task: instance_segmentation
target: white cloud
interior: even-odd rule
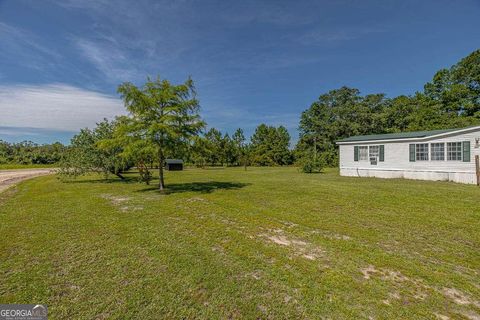
[[[38,86],[18,85],[6,85],[0,86],[0,127],[24,127],[68,131],[76,131],[84,127],[92,127],[104,118],[112,118],[125,112],[121,100],[116,97],[63,84],[51,84]]]
[[[12,26],[2,22],[0,22],[0,35],[2,36],[2,40],[9,40],[8,42],[6,41],[4,42],[11,44],[16,44],[23,47],[27,49],[34,50],[38,53],[42,54],[51,58],[60,58],[60,55],[56,52],[40,44],[40,39],[30,32],[17,27]]]
[[[2,48],[0,51],[0,61],[7,63],[21,61],[23,66],[38,70],[43,70],[54,62],[62,59],[62,56],[58,53],[44,45],[41,44],[41,39],[31,32],[2,22],[0,22],[0,36]]]
[[[113,81],[126,81],[132,79],[138,72],[130,63],[124,52],[118,49],[118,47],[112,43],[105,42],[103,45],[84,39],[77,38],[75,42],[77,46],[85,57],[100,71],[108,78]]]
[[[126,81],[134,82],[144,80],[147,75],[166,74],[167,70],[176,72],[183,67],[174,67],[175,63],[181,60],[183,66],[182,54],[192,48],[194,40],[201,38],[197,34],[197,28],[180,21],[179,15],[196,17],[189,7],[180,2],[135,2],[123,0],[113,2],[104,0],[94,1],[69,0],[56,2],[61,6],[73,11],[80,9],[95,22],[88,27],[88,33],[70,32],[69,39],[82,59],[84,59],[101,73],[100,77],[111,84]],[[159,19],[159,10],[162,14]]]

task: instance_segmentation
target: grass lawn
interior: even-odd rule
[[[17,169],[22,169],[41,168],[54,168],[58,167],[58,164],[0,164],[0,170]]]
[[[132,173],[127,183],[115,179],[105,182],[95,175],[65,184],[52,175],[28,181],[0,195],[0,303],[47,303],[51,319],[134,319],[165,319],[180,318],[223,319],[227,318],[316,319],[480,319],[480,187],[440,182],[349,178],[339,177],[335,169],[323,174],[304,175],[293,168],[235,168],[231,169],[191,169],[181,172],[168,172],[166,179],[170,194],[160,195],[155,189],[136,182]]]

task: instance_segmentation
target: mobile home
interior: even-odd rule
[[[441,180],[461,183],[476,184],[480,173],[478,167],[478,157],[480,153],[480,125],[461,129],[457,129],[411,132],[358,136],[354,136],[338,141],[339,149],[339,157],[340,175],[346,176],[419,179],[424,180]]]

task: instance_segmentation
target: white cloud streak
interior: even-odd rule
[[[129,60],[123,52],[116,45],[108,44],[103,45],[84,39],[75,39],[76,45],[87,59],[101,72],[108,78],[113,81],[126,81],[134,78],[138,72],[135,68],[131,66]]]
[[[0,127],[24,127],[66,131],[76,131],[84,127],[92,127],[104,118],[110,119],[125,112],[121,100],[115,97],[63,84],[50,84],[35,86],[19,85],[11,86],[5,85],[0,87]]]
[[[36,38],[33,34],[25,30],[7,24],[0,21],[0,34],[4,39],[7,38],[15,39],[23,45],[35,50],[35,51],[48,56],[58,58],[61,56],[58,53],[40,44],[39,45],[40,40]],[[9,41],[10,43],[14,41]]]
[[[2,46],[2,50],[0,50],[0,58],[3,61],[22,61],[24,65],[33,69],[42,70],[54,61],[60,60],[62,57],[60,54],[41,44],[41,40],[32,33],[26,30],[0,22],[0,37]]]

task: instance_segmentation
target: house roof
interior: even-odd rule
[[[448,129],[425,131],[405,132],[384,134],[364,135],[352,136],[335,142],[339,143],[360,142],[367,141],[390,140],[416,139],[425,138],[454,132],[458,131],[462,131],[474,128],[480,128],[479,126],[470,127],[461,129]]]
[[[165,159],[165,163],[170,164],[183,164],[183,160],[179,159]]]

